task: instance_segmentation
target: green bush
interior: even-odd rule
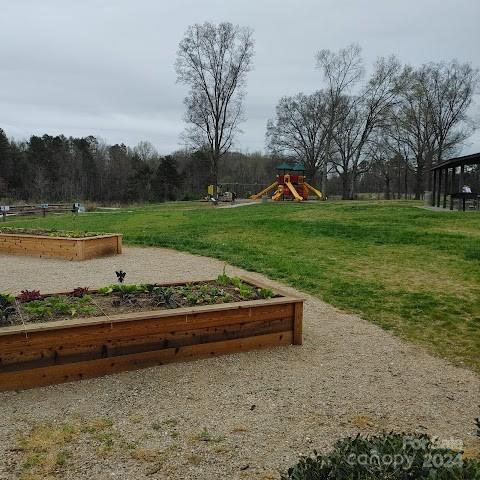
[[[332,451],[323,455],[315,451],[313,455],[308,457],[301,457],[298,463],[282,476],[282,480],[422,480],[471,480],[480,479],[480,462],[473,460],[466,460],[462,458],[462,452],[436,446],[428,435],[416,435],[396,434],[392,433],[369,437],[359,436],[342,440],[336,443]]]

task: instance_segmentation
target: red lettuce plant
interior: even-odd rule
[[[73,290],[72,295],[74,297],[80,298],[86,295],[89,291],[89,287],[78,287]]]
[[[42,297],[39,290],[28,290],[26,289],[21,291],[21,293],[18,297],[18,299],[22,302],[28,302],[36,300],[40,300]]]

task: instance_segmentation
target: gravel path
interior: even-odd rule
[[[480,401],[480,377],[432,356],[420,348],[408,344],[356,316],[343,313],[315,298],[306,297],[304,345],[300,347],[285,347],[153,368],[95,379],[20,392],[0,393],[0,479],[11,479],[44,470],[37,478],[102,479],[278,479],[279,471],[294,463],[299,454],[330,447],[338,438],[359,432],[372,433],[384,430],[420,431],[473,444],[475,430],[474,423]],[[157,248],[125,248],[124,255],[79,263],[0,255],[0,289],[14,292],[41,287],[45,290],[73,288],[79,285],[99,286],[114,281],[114,269],[126,270],[128,282],[198,280],[218,275],[223,267],[221,261]],[[53,457],[37,462],[38,452],[53,452]],[[259,275],[248,273],[252,277],[277,285]],[[228,268],[227,273],[242,273],[238,268]]]

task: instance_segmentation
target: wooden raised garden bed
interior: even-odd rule
[[[100,307],[102,314],[58,320],[28,322],[22,315],[22,323],[0,327],[0,391],[15,390],[60,383],[151,366],[267,347],[302,343],[303,299],[291,296],[276,290],[267,289],[252,280],[241,278],[242,288],[246,285],[255,293],[254,298],[266,293],[267,298],[239,301],[230,296],[221,303],[175,308],[168,304],[156,310],[151,308],[147,311],[137,311],[131,306],[122,313],[114,314],[101,307],[99,290],[88,291],[89,297]],[[197,283],[188,284],[171,283],[157,287],[163,291],[177,287],[195,291]],[[23,309],[18,297],[11,304]],[[48,294],[58,297],[73,295],[71,293]],[[132,295],[109,300],[113,304]],[[209,284],[216,288],[215,280],[207,280],[203,285]],[[232,291],[240,290],[229,286]],[[42,299],[49,297],[43,294]]]
[[[68,233],[62,234],[62,232],[37,232],[27,230],[28,233],[24,233],[20,230],[13,229],[6,232],[0,229],[0,253],[41,257],[47,257],[60,258],[69,260],[80,261],[103,256],[122,253],[122,234],[88,234],[73,236]]]

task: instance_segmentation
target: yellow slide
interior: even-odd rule
[[[321,191],[320,191],[316,189],[312,186],[306,182],[304,182],[304,185],[318,197],[318,199],[322,200],[324,197]]]
[[[260,192],[254,195],[250,196],[250,199],[255,200],[259,199],[260,198],[274,188],[278,186],[278,182],[275,181],[275,182]]]
[[[298,193],[290,181],[286,181],[285,183],[289,189],[292,193],[296,201],[303,201],[303,197],[298,194]]]
[[[279,185],[278,189],[274,194],[272,197],[273,202],[274,201],[277,201],[282,197],[283,193],[283,186],[281,185]]]

